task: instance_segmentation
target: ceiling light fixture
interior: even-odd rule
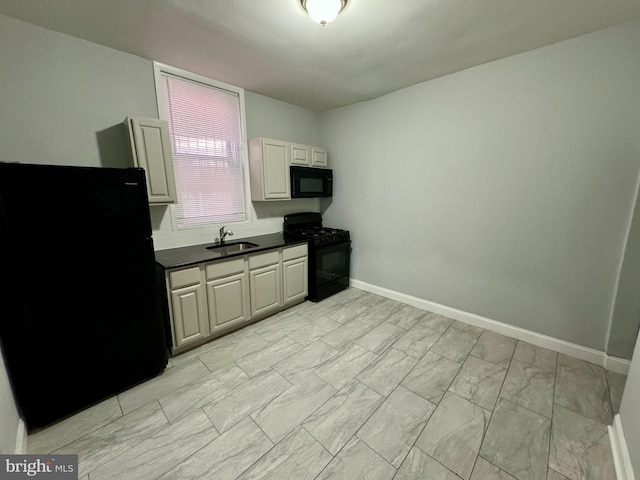
[[[323,26],[329,23],[335,19],[341,10],[345,7],[347,0],[300,0],[303,7],[308,13],[311,19]]]

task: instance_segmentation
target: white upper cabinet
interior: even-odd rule
[[[311,147],[306,145],[291,143],[290,146],[291,161],[291,165],[307,166],[311,166]]]
[[[252,200],[257,201],[280,200],[287,200],[291,198],[289,169],[290,159],[290,143],[282,141],[264,138],[256,138],[249,141],[250,173]]]
[[[327,151],[324,149],[317,147],[311,147],[311,167],[318,167],[325,168],[328,166]]]
[[[136,117],[129,117],[125,121],[129,134],[134,165],[143,168],[145,172],[149,202],[151,204],[167,204],[176,202],[176,193],[175,180],[168,125],[166,121],[157,119]]]
[[[253,201],[286,200],[291,199],[290,175],[289,170],[290,165],[324,168],[328,167],[327,151],[323,148],[260,137],[249,141],[250,178],[251,182],[251,197]]]
[[[327,151],[323,148],[294,143],[290,143],[290,165],[307,166],[321,168],[325,168],[328,166]]]

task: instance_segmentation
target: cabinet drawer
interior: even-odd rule
[[[206,265],[206,279],[209,280],[226,276],[238,273],[244,272],[244,268],[245,262],[244,258],[240,258],[224,262],[217,262],[210,264]]]
[[[279,262],[279,251],[272,251],[266,253],[255,255],[249,257],[249,268],[252,269],[259,268],[265,266],[274,264]]]
[[[304,245],[300,245],[283,249],[283,261],[285,261],[296,258],[302,257],[307,255],[307,244],[302,244]]]
[[[200,271],[199,267],[190,268],[176,271],[169,272],[169,280],[171,288],[173,289],[195,284],[200,282]]]

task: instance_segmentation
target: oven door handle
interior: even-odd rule
[[[347,241],[342,241],[338,243],[324,244],[325,245],[314,246],[315,250],[317,251],[321,249],[325,249],[334,248],[339,249],[346,245],[350,245],[352,243],[351,240],[345,240]]]

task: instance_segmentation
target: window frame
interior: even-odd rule
[[[247,133],[246,124],[245,94],[244,89],[185,70],[158,62],[153,61],[155,94],[158,111],[158,118],[162,118],[161,113],[165,111],[164,96],[161,91],[161,76],[163,72],[216,88],[228,91],[238,95],[240,111],[241,147],[243,192],[245,205],[245,220],[231,222],[211,223],[196,225],[178,226],[176,204],[170,204],[172,231],[209,230],[218,228],[223,225],[242,225],[251,223],[253,210],[251,200]]]

